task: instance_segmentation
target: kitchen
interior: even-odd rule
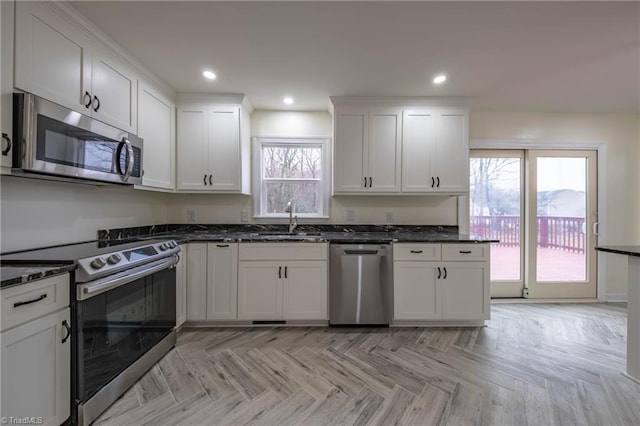
[[[508,141],[516,145],[538,140],[559,145],[603,143],[607,148],[600,180],[600,205],[601,233],[598,243],[635,244],[640,237],[640,196],[637,189],[639,149],[637,103],[637,5],[607,6],[597,3],[580,10],[576,31],[565,34],[560,23],[547,21],[548,16],[576,17],[569,6],[521,6],[524,10],[502,5],[440,6],[444,24],[460,19],[461,29],[446,50],[461,52],[456,59],[468,58],[456,73],[467,77],[451,77],[443,88],[433,88],[428,80],[437,70],[415,61],[410,48],[418,48],[420,44],[410,40],[404,57],[391,38],[382,38],[366,28],[389,14],[399,19],[396,29],[417,27],[414,19],[426,20],[429,12],[395,15],[393,6],[380,6],[381,12],[370,5],[345,5],[340,13],[322,7],[307,13],[301,5],[265,5],[241,19],[243,11],[222,3],[220,11],[195,14],[216,20],[207,26],[190,24],[192,16],[182,16],[179,6],[165,4],[169,10],[153,18],[160,22],[148,33],[139,30],[117,48],[125,60],[131,60],[153,87],[179,107],[181,93],[245,93],[253,109],[249,119],[250,135],[256,137],[333,138],[333,118],[329,110],[330,96],[399,96],[472,97],[468,128],[470,141]],[[264,223],[265,219],[253,219],[254,198],[240,194],[160,192],[116,187],[98,187],[16,178],[2,178],[2,253],[45,246],[95,240],[97,230],[168,224],[243,224],[242,212],[249,212],[251,223]],[[291,61],[307,49],[296,49],[288,41],[300,37],[302,46],[324,37],[327,44],[340,44],[350,34],[350,20],[363,14],[361,31],[371,39],[368,51],[375,51],[375,43],[397,61],[423,72],[424,89],[406,88],[398,82],[380,87],[366,84],[367,73],[333,65],[349,62],[353,47],[324,58],[319,52],[331,52],[324,44],[309,50],[318,58],[316,75],[306,68],[279,85],[254,72],[272,61],[261,42],[285,47],[272,55],[279,57],[293,48],[285,68],[295,69],[301,65]],[[465,226],[459,215],[457,197],[437,195],[421,196],[376,195],[358,196],[341,195],[330,198],[328,218],[316,222],[330,224],[368,224]],[[135,22],[148,22],[144,3],[127,12],[99,2],[93,5],[81,3],[71,4],[113,39],[127,31],[114,24],[133,28]],[[190,51],[171,42],[189,28],[191,40],[208,40],[204,28],[220,28],[225,40],[238,39],[238,46],[217,46],[215,56],[202,61],[216,70],[219,80],[210,83],[199,77],[204,64],[182,56]],[[599,255],[600,301],[624,301],[627,295],[625,258],[603,254]],[[323,104],[309,104],[300,93],[322,78],[322,73],[339,73],[336,85],[320,99]],[[251,71],[242,83],[223,83],[242,70],[232,69],[223,73],[219,59],[227,51],[227,62],[238,61]],[[470,45],[469,34],[484,34],[485,28],[501,28],[493,45],[484,38]],[[473,74],[489,75],[483,90],[476,86],[456,87],[457,80],[469,82]],[[170,86],[182,63],[192,63],[180,86]],[[269,19],[281,18],[278,32],[258,33],[259,24],[269,26]],[[3,32],[2,79],[9,78],[9,92],[13,92],[11,72],[6,73],[5,36]],[[154,50],[142,41],[160,37],[167,28],[173,29]],[[175,184],[180,168],[180,151],[169,164],[176,168],[169,179]],[[566,37],[551,54],[543,55],[555,37]],[[282,106],[281,98],[288,94],[295,97],[295,108]],[[494,69],[494,76],[484,66],[495,61],[512,71]],[[307,14],[312,14],[316,26],[299,26]],[[534,24],[536,18],[548,25],[546,33]],[[237,52],[256,57],[251,66]],[[288,218],[265,220],[286,226]],[[490,90],[493,97],[485,101],[479,94]],[[285,32],[288,18],[293,16],[295,25]],[[270,87],[275,88],[261,92],[266,100],[251,92]],[[439,29],[435,11],[429,23]],[[193,47],[194,56],[206,54]],[[610,67],[603,71],[597,64],[605,63]],[[526,46],[527,58],[517,46]],[[607,45],[607,32],[615,39]],[[368,64],[382,66],[371,57]],[[2,11],[3,29],[8,16]],[[506,13],[513,13],[510,19],[501,20]],[[440,59],[444,63],[454,63],[455,59]],[[169,59],[161,52],[172,51]],[[186,21],[176,25],[178,16]],[[286,41],[277,34],[288,34]],[[614,69],[618,76],[610,81]],[[300,218],[301,225],[311,220]],[[238,17],[238,22],[224,16]],[[428,33],[419,39],[429,40]]]

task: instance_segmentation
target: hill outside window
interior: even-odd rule
[[[254,142],[254,170],[255,216],[272,218],[289,217],[285,210],[290,200],[294,208],[293,214],[299,217],[324,218],[328,217],[329,183],[329,147],[328,139],[318,138],[275,138],[255,137]]]

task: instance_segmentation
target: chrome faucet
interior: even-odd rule
[[[294,217],[293,214],[294,206],[293,206],[291,201],[289,201],[285,210],[285,212],[289,213],[289,233],[293,233],[295,230],[298,224],[297,223],[297,216]]]

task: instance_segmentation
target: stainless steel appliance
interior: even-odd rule
[[[3,255],[3,262],[42,263],[55,263],[68,262],[77,264],[71,292],[72,330],[72,424],[89,425],[140,377],[175,345],[176,305],[176,266],[180,249],[175,241],[153,240],[114,245],[103,242],[92,242],[51,248],[7,255]]]
[[[387,244],[372,245],[368,244],[331,244],[330,254],[330,325],[386,325],[390,323],[392,308],[392,255],[391,246]]]
[[[14,142],[12,162],[12,173],[25,174],[32,177],[89,182],[119,184],[140,184],[142,180],[142,157],[143,141],[139,137],[33,95],[24,93],[15,93],[13,109],[14,113]]]

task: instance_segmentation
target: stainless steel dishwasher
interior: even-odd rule
[[[388,325],[391,319],[392,299],[392,255],[391,244],[332,244],[330,254],[330,325]]]

